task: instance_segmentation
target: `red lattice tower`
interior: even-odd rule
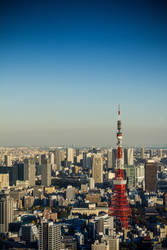
[[[118,111],[118,115],[117,130],[118,128],[117,137],[117,143],[116,162],[115,174],[114,183],[114,190],[113,192],[111,204],[109,210],[109,215],[115,217],[116,221],[119,221],[124,228],[128,229],[128,219],[131,215],[131,210],[128,202],[126,188],[126,182],[124,174],[123,154],[122,151],[122,135],[121,128],[120,111],[120,107],[119,107]]]

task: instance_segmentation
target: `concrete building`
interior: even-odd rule
[[[156,192],[157,190],[157,166],[154,160],[147,160],[147,162],[145,164],[145,191],[148,192]]]
[[[35,164],[35,159],[31,158],[27,159],[25,159],[24,162],[24,181],[27,180],[29,181],[30,186],[35,186],[35,175],[36,171]]]
[[[9,222],[10,224],[13,220],[13,201],[8,195],[4,194],[0,194],[0,233],[8,233]]]
[[[0,174],[0,189],[2,189],[6,187],[9,187],[9,174],[5,173],[7,174]]]
[[[103,183],[103,165],[102,158],[101,154],[94,154],[92,157],[92,176],[94,179],[96,184],[97,183]]]
[[[41,184],[44,186],[50,186],[51,184],[51,166],[50,161],[46,155],[42,155],[41,158]]]
[[[109,250],[109,242],[105,241],[100,243],[97,239],[94,243],[93,245],[92,243],[91,249],[94,250]]]
[[[75,188],[72,186],[67,186],[66,193],[66,199],[69,201],[73,201],[75,198]]]
[[[61,230],[60,225],[56,224],[52,223],[54,222],[42,221],[40,226],[39,227],[39,250],[52,250],[52,249],[56,250],[60,250],[61,248]]]
[[[19,231],[19,234],[22,240],[26,242],[28,244],[29,244],[37,240],[39,236],[38,235],[38,230],[36,226],[37,225],[35,225],[31,223],[29,224],[22,225]]]

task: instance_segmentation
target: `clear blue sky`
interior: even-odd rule
[[[0,111],[1,115],[0,130],[0,145],[46,145],[69,144],[80,144],[115,145],[116,141],[115,137],[117,114],[117,106],[120,102],[125,145],[167,145],[167,4],[165,0],[151,1],[144,0],[132,1],[102,1],[80,0],[74,1],[56,0],[52,1],[12,0],[1,0],[0,5]]]

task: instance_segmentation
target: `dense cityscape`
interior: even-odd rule
[[[167,249],[167,149],[153,148],[122,148],[122,138],[120,114],[118,110],[117,137],[118,142],[116,148],[83,147],[79,148],[52,147],[46,148],[17,147],[9,148],[1,147],[0,188],[0,245],[1,249],[38,249],[42,250],[79,249],[105,250],[138,249]]]
[[[167,250],[167,97],[167,0],[8,0],[0,0],[0,179],[0,250],[147,250]]]

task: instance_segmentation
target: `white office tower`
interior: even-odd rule
[[[39,227],[39,250],[60,250],[61,248],[61,230],[60,225],[56,224],[52,223],[54,222],[42,221],[40,226]]]
[[[89,189],[92,190],[95,188],[95,182],[94,178],[89,178]]]
[[[144,164],[139,164],[141,165],[136,166],[135,170],[136,172],[136,185],[139,186],[144,185],[145,177],[145,168]]]
[[[74,161],[74,155],[73,148],[67,148],[66,151],[66,157],[67,161],[73,163]]]
[[[129,149],[124,149],[124,161],[125,165],[129,165],[129,166],[134,164],[133,149],[134,148],[127,148]]]
[[[73,201],[75,198],[75,188],[72,186],[67,186],[66,193],[66,199],[69,201]]]
[[[50,161],[46,155],[41,155],[41,184],[44,186],[50,186],[51,184],[51,166]]]
[[[13,201],[8,195],[4,194],[0,194],[0,233],[8,233],[9,222],[10,224],[13,220]]]
[[[36,170],[35,163],[35,159],[31,158],[27,159],[25,159],[24,162],[24,179],[25,181],[28,180],[30,185],[31,186],[35,186],[35,176]]]
[[[94,154],[92,157],[92,176],[94,179],[96,184],[97,183],[103,183],[103,163],[101,154]]]
[[[112,153],[113,155],[112,149],[109,149],[107,152],[107,167],[108,169],[112,169]]]
[[[59,171],[63,170],[62,169],[62,162],[64,159],[63,160],[64,152],[61,150],[56,149],[54,153],[55,157],[56,170]]]

